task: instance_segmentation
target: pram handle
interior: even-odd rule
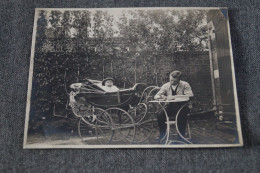
[[[144,85],[145,86],[147,85],[144,83],[136,83],[132,88],[133,90],[137,90],[138,86]]]

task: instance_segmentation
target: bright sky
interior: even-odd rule
[[[93,20],[93,14],[98,10],[105,12],[106,12],[113,17],[113,26],[114,31],[119,31],[119,30],[116,24],[123,15],[124,12],[125,14],[128,19],[133,18],[131,15],[127,15],[130,11],[139,10],[147,10],[147,8],[104,8],[99,9],[95,8],[97,9],[82,9],[82,10],[86,10],[91,12],[91,23],[92,27],[94,23]],[[73,9],[49,9],[46,11],[46,15],[47,19],[50,19],[51,11],[52,10],[58,10],[63,13],[66,10],[66,11],[68,10],[70,11],[75,10]],[[169,10],[181,10],[185,12],[187,10],[180,8],[149,8],[148,10]],[[71,28],[70,30],[70,34],[72,38],[77,32],[75,28]],[[94,33],[92,32],[94,31],[90,30],[90,37],[92,37]],[[175,22],[179,21],[178,20],[178,17],[176,15]],[[205,24],[206,26],[206,20],[204,20],[202,24],[203,25]],[[48,26],[50,29],[51,25],[50,22],[48,22]],[[116,36],[118,36],[118,34],[113,35]],[[81,9],[74,9],[76,10],[80,10]],[[72,20],[73,22],[73,18],[72,16]],[[61,18],[62,20],[62,17]]]

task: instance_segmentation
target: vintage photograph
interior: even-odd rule
[[[187,148],[210,147],[234,147],[243,146],[238,102],[229,27],[228,8],[180,8],[164,7],[162,8],[110,8],[90,9],[36,8],[35,14],[32,43],[24,135],[24,149],[43,148]]]

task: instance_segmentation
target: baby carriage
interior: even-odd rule
[[[154,122],[148,114],[147,116],[147,100],[149,97],[150,92],[154,87],[148,87],[144,84],[139,83],[134,85],[132,88],[120,90],[116,92],[105,92],[99,85],[100,81],[92,80],[89,79],[82,83],[75,83],[70,86],[71,90],[70,94],[70,105],[75,116],[79,117],[78,131],[83,141],[89,144],[129,144],[142,142],[150,137],[153,131]]]

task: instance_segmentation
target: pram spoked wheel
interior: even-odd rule
[[[105,110],[110,116],[112,120],[112,126],[113,136],[111,140],[111,144],[130,144],[133,142],[135,134],[135,123],[132,117],[124,110],[120,108],[110,108]]]
[[[102,109],[92,107],[94,108],[88,109],[90,110],[85,111],[85,115],[82,116],[79,121],[78,127],[78,131],[81,138],[84,143],[92,145],[103,144],[108,144],[111,140],[113,136],[113,132],[111,129],[112,125],[112,121],[110,116],[107,112]]]
[[[135,137],[133,143],[140,143],[145,141],[151,136],[153,129],[153,123],[150,118],[151,117],[147,115],[147,105],[144,103],[139,103],[139,104],[128,111],[128,112],[134,120],[135,122]]]
[[[148,88],[144,91],[146,92],[145,103],[140,103],[142,106],[143,108],[145,104],[145,109],[146,111],[144,117],[143,115],[141,120],[137,122],[136,127],[136,133],[134,141],[134,143],[142,143],[149,140],[149,139],[152,135],[154,131],[154,124],[156,120],[154,120],[154,114],[156,110],[156,107],[155,107],[149,103],[149,101],[154,99],[154,95],[160,90],[160,88],[156,86],[149,86],[151,87],[146,87]]]

